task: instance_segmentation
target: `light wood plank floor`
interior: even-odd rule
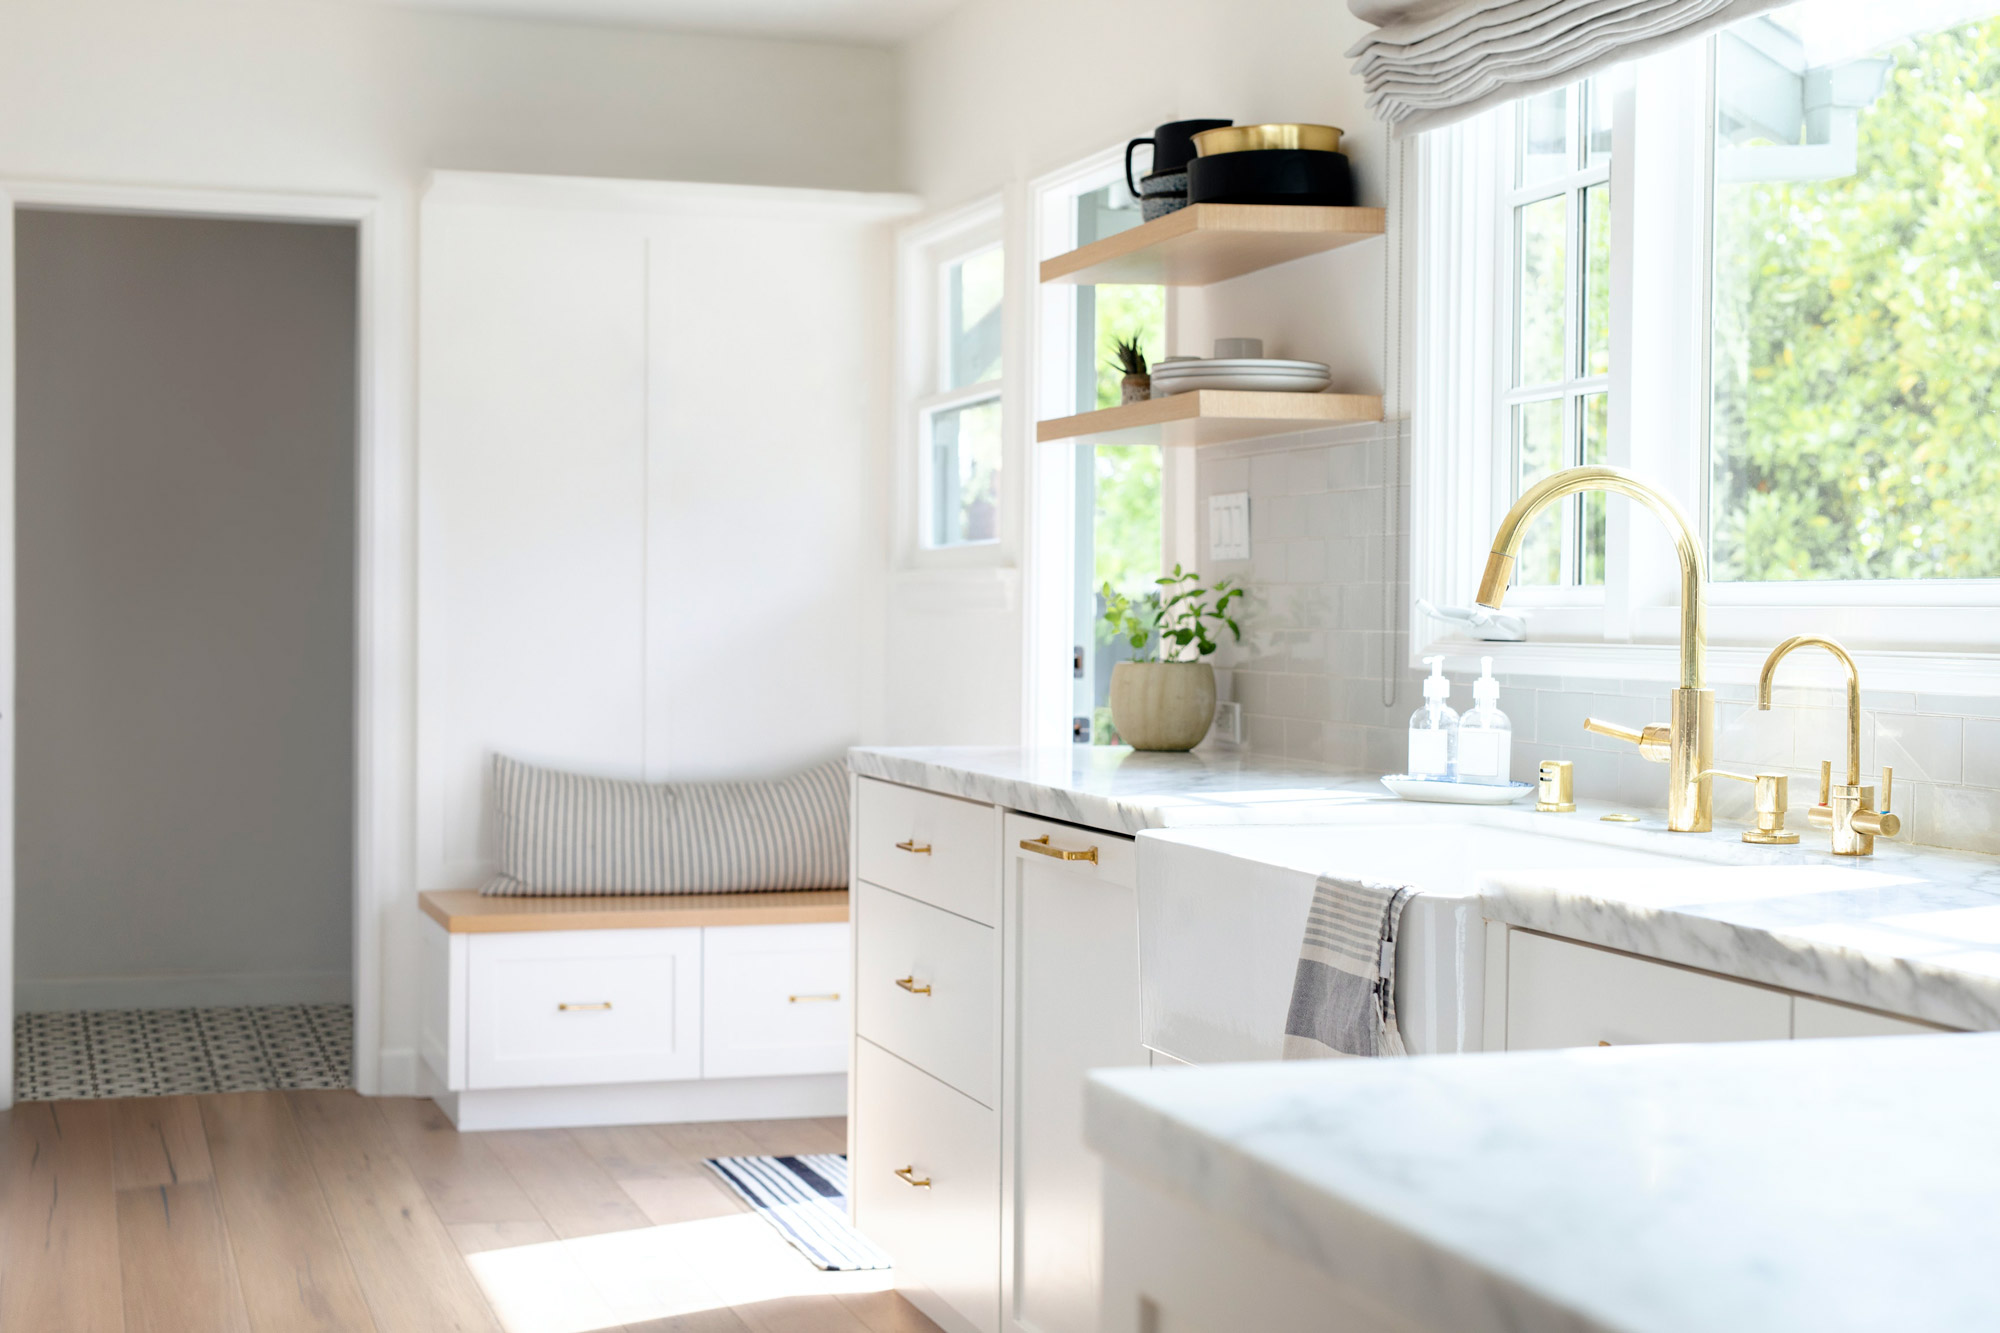
[[[266,1093],[22,1104],[0,1115],[0,1330],[42,1333],[298,1333],[303,1330],[511,1333],[928,1333],[936,1327],[874,1275],[817,1272],[701,1166],[704,1156],[844,1151],[841,1119],[460,1134],[429,1100],[363,1098],[351,1092]]]

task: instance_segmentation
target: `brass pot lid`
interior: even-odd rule
[[[1203,131],[1192,136],[1198,156],[1207,157],[1236,152],[1277,149],[1336,152],[1340,150],[1343,131],[1337,127],[1315,124],[1273,123],[1244,126],[1230,126]]]

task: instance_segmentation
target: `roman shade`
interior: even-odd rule
[[[1399,135],[1437,127],[1471,116],[1488,106],[1570,83],[1604,67],[1640,56],[1779,5],[1785,0],[1349,0],[1350,11],[1375,29],[1347,52],[1365,83],[1369,109]]]

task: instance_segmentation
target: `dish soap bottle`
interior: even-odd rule
[[[1490,785],[1506,785],[1510,780],[1511,756],[1511,723],[1505,714],[1497,708],[1498,684],[1491,674],[1492,657],[1481,657],[1482,675],[1473,685],[1475,707],[1464,714],[1458,726],[1457,775],[1460,781]]]
[[[1433,656],[1423,660],[1431,666],[1431,675],[1423,682],[1425,705],[1411,716],[1408,738],[1408,776],[1450,781],[1454,775],[1459,717],[1447,704],[1450,684],[1443,674],[1444,656]]]

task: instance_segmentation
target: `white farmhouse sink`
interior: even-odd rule
[[[1565,823],[1546,830],[1496,826],[1474,816],[1385,804],[1347,824],[1147,831],[1137,839],[1143,1041],[1158,1052],[1193,1063],[1278,1059],[1303,930],[1318,875],[1328,874],[1413,884],[1423,890],[1405,909],[1397,955],[1396,1008],[1404,1040],[1415,1054],[1481,1050],[1485,935],[1476,889],[1479,875],[1491,871],[1652,867],[1739,859],[1699,841],[1591,823]]]

